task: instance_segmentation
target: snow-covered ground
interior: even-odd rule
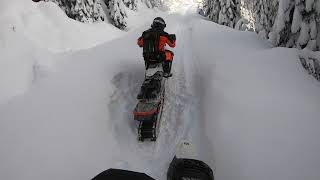
[[[318,140],[320,123],[320,84],[305,72],[299,61],[295,50],[271,47],[254,33],[236,31],[226,27],[217,25],[191,13],[187,8],[184,13],[167,15],[161,13],[168,25],[167,32],[178,34],[173,71],[174,76],[168,81],[164,114],[161,124],[160,136],[156,142],[137,143],[137,124],[133,121],[132,112],[136,102],[135,98],[144,77],[144,66],[140,50],[136,45],[136,40],[143,30],[147,29],[154,14],[142,19],[140,14],[130,21],[133,25],[140,18],[139,26],[134,26],[128,33],[110,34],[111,29],[106,30],[110,37],[104,39],[94,38],[102,36],[101,27],[90,27],[73,21],[67,22],[65,17],[56,19],[58,29],[66,25],[56,38],[73,34],[81,37],[89,33],[76,31],[77,26],[89,27],[91,33],[96,31],[92,41],[82,40],[83,48],[65,49],[65,44],[78,42],[62,37],[63,43],[53,48],[63,50],[58,54],[51,51],[52,44],[46,42],[51,35],[48,27],[42,26],[39,30],[39,34],[49,30],[49,35],[39,38],[33,29],[25,28],[36,21],[23,21],[20,27],[24,30],[8,30],[4,22],[10,23],[17,21],[6,18],[0,23],[5,30],[0,36],[0,98],[0,139],[0,179],[12,180],[23,179],[89,179],[104,170],[112,167],[145,172],[158,180],[166,180],[166,171],[175,151],[177,144],[183,139],[191,139],[195,145],[198,157],[215,169],[216,179],[221,180],[301,179],[316,180],[320,178],[320,144]],[[49,9],[35,14],[36,19],[43,19],[50,24],[56,15],[60,17],[61,13],[55,6],[42,4],[35,7]]]

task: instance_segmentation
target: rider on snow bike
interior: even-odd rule
[[[166,44],[173,48],[176,46],[176,36],[173,34],[168,34],[168,33],[164,31],[166,24],[164,20],[160,17],[156,17],[158,18],[155,18],[152,24],[150,29],[143,32],[142,36],[139,38],[137,43],[139,47],[143,47],[143,56],[145,61],[146,69],[148,69],[149,65],[152,64],[159,63],[163,62],[164,77],[168,78],[172,76],[171,72],[171,68],[174,54],[172,51],[165,49]]]

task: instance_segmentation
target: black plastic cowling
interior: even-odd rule
[[[203,162],[198,160],[188,159],[179,159],[175,157],[171,163],[167,174],[167,180],[214,180],[214,177],[212,169],[206,164]]]
[[[156,180],[143,173],[134,172],[130,171],[115,169],[110,169],[101,173],[92,179],[93,180]]]

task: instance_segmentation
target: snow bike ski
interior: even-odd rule
[[[147,70],[146,69],[145,80],[142,86],[137,98],[139,101],[135,108],[133,113],[134,115],[134,120],[139,121],[138,132],[138,141],[144,141],[145,139],[149,139],[152,141],[156,141],[159,130],[159,124],[162,116],[164,100],[165,92],[165,84],[166,80],[164,77],[164,73],[162,63],[156,63],[154,64],[150,64]]]

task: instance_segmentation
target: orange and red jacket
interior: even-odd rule
[[[165,54],[167,62],[168,61],[173,61],[174,52],[173,54],[173,52],[169,50],[165,50]]]
[[[173,58],[173,54],[172,52],[165,49],[166,44],[167,44],[171,47],[174,48],[176,45],[176,41],[171,39],[170,38],[169,34],[163,31],[160,32],[159,47],[159,51],[165,52],[166,56],[166,60],[171,60],[172,62]],[[143,36],[141,36],[137,41],[137,43],[139,47],[143,47],[144,43]],[[144,34],[146,32],[145,30]]]

